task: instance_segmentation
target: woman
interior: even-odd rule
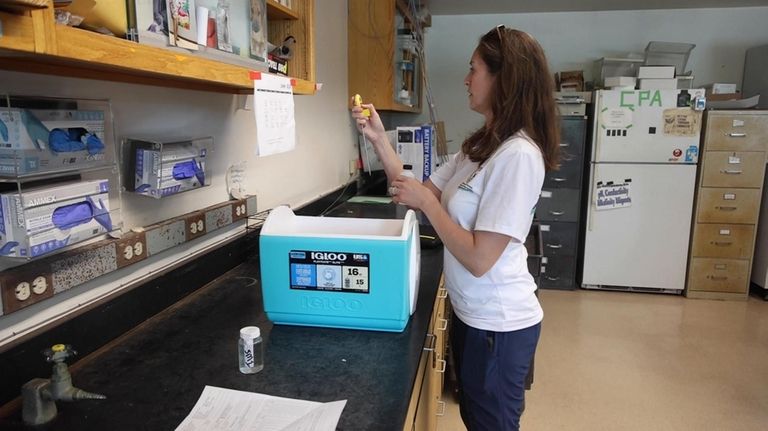
[[[524,246],[547,169],[555,169],[558,160],[559,131],[551,77],[543,50],[535,39],[523,32],[499,26],[482,36],[471,58],[469,71],[464,82],[468,89],[470,109],[483,115],[486,123],[464,141],[460,152],[422,184],[401,174],[402,164],[389,144],[379,117],[372,105],[352,108],[359,129],[373,145],[391,182],[390,192],[394,201],[422,211],[427,217],[445,245],[444,274],[454,313],[451,339],[458,378],[462,419],[469,430],[517,430],[523,405],[524,383],[538,341],[543,313],[534,292],[537,286],[527,269],[527,253]],[[362,107],[370,109],[370,118],[363,115]]]

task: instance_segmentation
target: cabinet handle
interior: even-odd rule
[[[565,214],[565,211],[549,211],[550,215],[557,216],[561,216]]]
[[[435,334],[427,333],[425,343],[423,347],[423,351],[434,352],[435,348],[436,338]]]
[[[448,325],[448,320],[446,319],[439,319],[439,325],[436,329],[440,331],[444,331],[447,329]]]
[[[439,373],[444,373],[446,370],[446,361],[442,359],[436,361],[436,368],[435,366],[434,370]]]
[[[547,242],[546,247],[553,249],[561,249],[563,247],[562,244],[550,244],[548,243]]]
[[[726,276],[709,276],[707,277],[714,281],[725,281],[729,278]]]
[[[722,211],[734,211],[738,209],[737,207],[733,206],[716,206],[715,208]]]
[[[733,244],[732,242],[728,241],[712,241],[711,243],[716,246],[729,246]]]
[[[546,276],[545,278],[550,281],[557,281],[561,278],[559,277],[554,277]]]
[[[445,414],[446,409],[445,408],[446,404],[445,401],[437,401],[438,409],[437,413],[435,414],[438,416],[444,416]]]
[[[443,288],[440,288],[438,291],[437,298],[439,299],[443,299],[447,298],[448,294],[447,289]]]
[[[738,175],[743,173],[743,171],[741,170],[734,170],[724,169],[726,170],[721,170],[721,173],[723,173],[727,175]]]
[[[730,133],[725,134],[730,137],[737,138],[743,138],[747,136],[747,134],[742,132],[738,133],[734,132]]]
[[[558,177],[554,177],[551,179],[555,182],[563,182],[567,181],[567,178]]]

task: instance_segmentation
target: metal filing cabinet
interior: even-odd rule
[[[561,160],[559,169],[546,174],[542,191],[536,211],[544,247],[543,265],[539,287],[546,289],[576,289],[576,265],[579,252],[578,241],[581,219],[582,178],[584,174],[587,124],[586,105],[591,99],[591,93],[577,93],[577,97],[561,97],[562,92],[557,98],[561,116]]]
[[[701,164],[698,179],[692,240],[687,279],[686,296],[694,298],[725,299],[746,299],[749,291],[750,274],[768,149],[768,111],[707,111],[705,119]]]

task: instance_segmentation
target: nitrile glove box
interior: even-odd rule
[[[26,109],[11,107],[0,107],[0,176],[13,176],[55,171],[77,169],[104,165],[111,162],[107,157],[107,145],[112,143],[105,141],[108,135],[105,131],[105,113],[109,104],[92,101],[86,105],[92,108],[103,107],[105,111],[94,109]]]
[[[0,195],[0,255],[11,257],[36,257],[78,242],[83,241],[112,230],[112,224],[109,212],[109,192],[108,179],[99,179],[49,187],[44,187]]]
[[[419,283],[420,257],[419,229],[415,213],[409,209],[404,219],[377,219],[297,216],[285,205],[271,211],[262,227],[260,235],[260,260],[264,309],[269,319],[277,324],[299,325],[399,332],[403,331],[415,309]]]
[[[130,144],[134,150],[135,170],[134,187],[133,191],[145,195],[158,198],[167,196],[202,187],[206,185],[206,158],[208,150],[205,146],[201,146],[195,141],[174,142],[164,143],[129,140]]]

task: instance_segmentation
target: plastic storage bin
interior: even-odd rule
[[[289,207],[281,206],[271,211],[262,228],[260,236],[260,259],[264,308],[268,318],[277,324],[300,325],[399,332],[405,328],[416,306],[420,266],[420,247],[418,223],[414,212],[409,209],[404,219],[376,219],[296,216]]]
[[[697,45],[686,43],[651,41],[647,46],[645,52],[645,60],[644,64],[650,66],[674,66],[676,76],[685,75],[691,73],[686,70],[687,64],[691,51]]]

